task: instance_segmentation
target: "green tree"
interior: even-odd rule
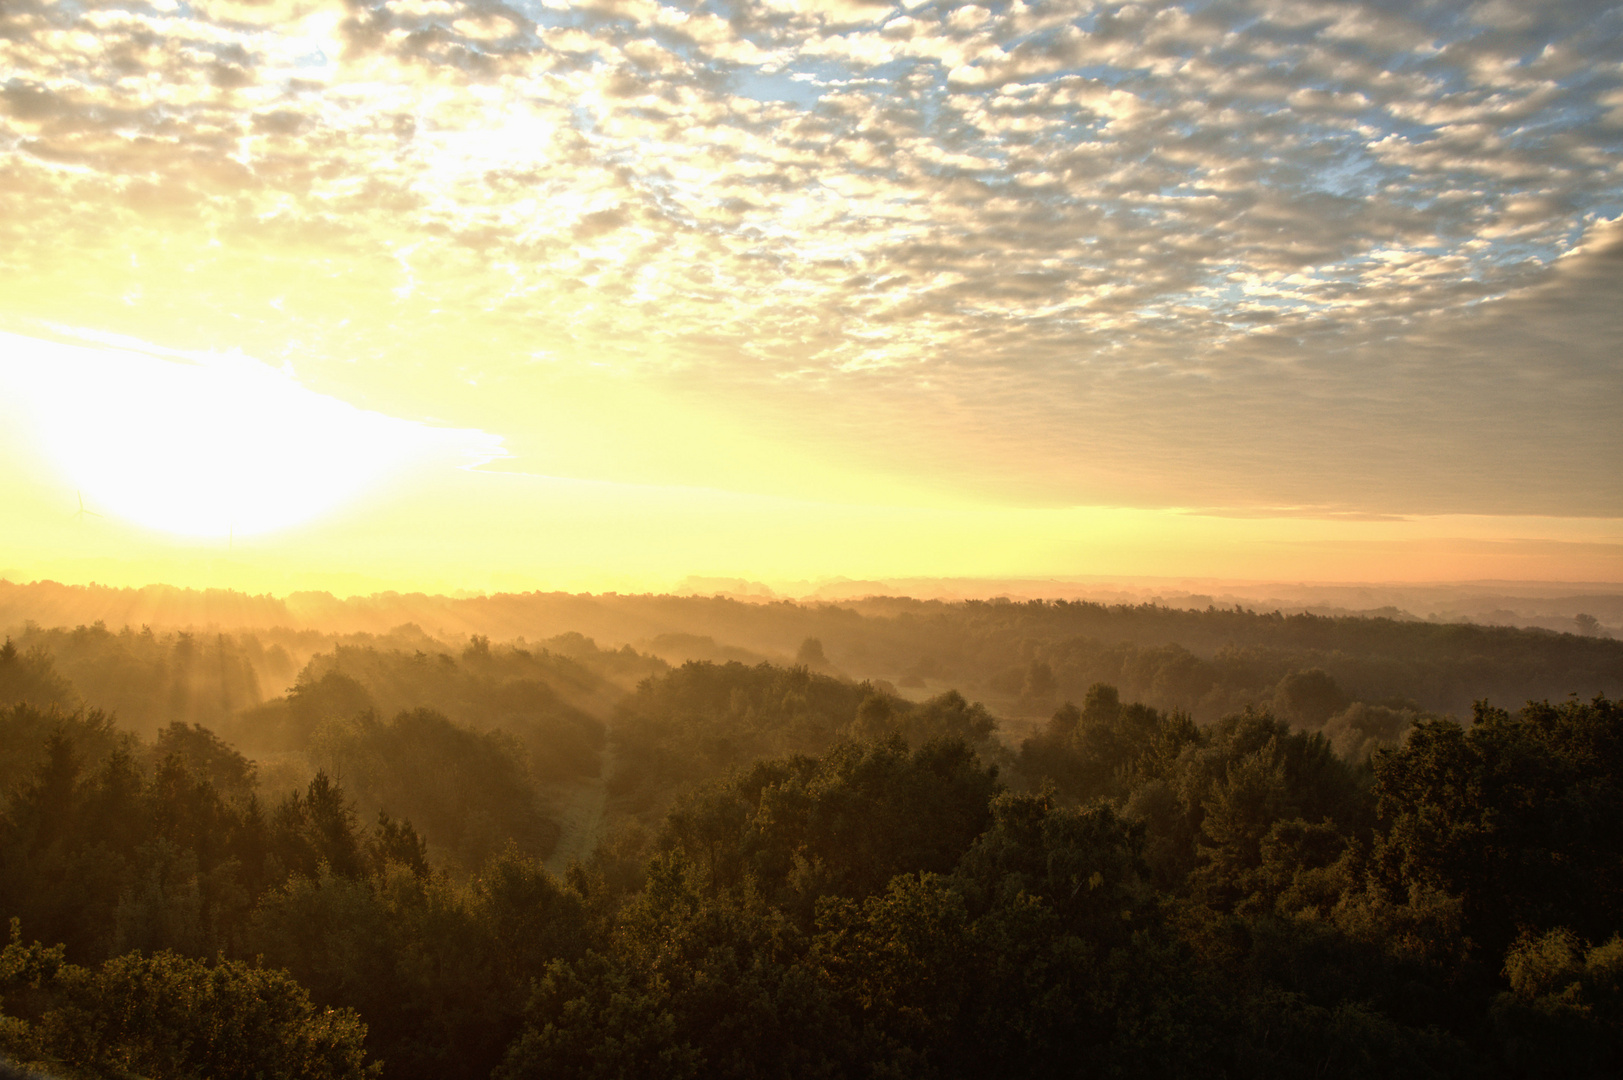
[[[817,896],[863,897],[882,890],[895,874],[921,871],[948,872],[989,821],[988,800],[999,789],[995,768],[984,767],[968,745],[958,740],[933,742],[911,752],[899,738],[876,744],[841,744],[821,758],[798,757],[764,762],[683,798],[668,816],[661,844],[682,851],[710,889],[725,891],[752,885],[770,900],[796,911],[806,926]]]
[[[1516,715],[1480,702],[1469,727],[1438,720],[1417,723],[1404,747],[1375,754],[1375,792],[1380,813],[1390,824],[1375,853],[1381,881],[1395,900],[1417,886],[1460,898],[1466,935],[1490,956],[1501,956],[1524,930],[1542,931],[1564,926],[1587,940],[1605,940],[1621,929],[1618,912],[1623,912],[1623,705],[1599,696],[1591,702],[1530,703]]]
[[[26,703],[40,710],[53,708],[70,709],[78,703],[78,696],[69,680],[57,672],[51,655],[38,645],[25,651],[19,650],[8,635],[0,649],[0,706]]]
[[[366,1030],[352,1011],[315,1008],[305,991],[284,972],[223,960],[210,964],[169,953],[122,955],[92,969],[65,963],[62,949],[22,945],[18,921],[12,920],[10,942],[0,956],[0,1046],[18,1058],[99,1076],[143,1076],[158,1080],[356,1080],[377,1075],[378,1066],[366,1064],[363,1046]]]

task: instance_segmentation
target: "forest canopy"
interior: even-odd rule
[[[1623,708],[1605,694],[1544,696],[1512,709],[1483,696],[1461,716],[1436,706],[1446,695],[1377,698],[1392,685],[1447,687],[1470,671],[1621,674],[1606,640],[1468,633],[1405,639],[1401,669],[1391,628],[1211,611],[1184,628],[1227,625],[1250,645],[1084,644],[1041,627],[1165,622],[1161,613],[1054,605],[968,605],[943,613],[923,687],[849,674],[855,631],[802,635],[786,662],[667,661],[576,633],[530,641],[446,640],[409,626],[382,635],[23,628],[0,649],[0,917],[12,923],[0,966],[0,1056],[63,1077],[989,1076],[1072,1076],[1081,1060],[1101,1074],[1144,1076],[1599,1076],[1615,1074],[1623,1046]],[[1251,672],[1228,682],[1222,714],[1209,718],[1177,692],[1174,672]],[[942,681],[988,671],[1008,692],[984,703]],[[1119,661],[1136,681],[1078,680]],[[874,632],[922,635],[905,611]]]

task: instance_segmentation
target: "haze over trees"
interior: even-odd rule
[[[1286,676],[1317,667],[1331,676],[1351,700],[1464,715],[1480,696],[1510,701],[1592,694],[1609,686],[1623,643],[1605,636],[1544,631],[1387,617],[1293,614],[1214,607],[1203,610],[1084,602],[928,601],[881,597],[837,603],[747,602],[726,597],[517,594],[462,598],[393,594],[339,600],[322,593],[277,598],[159,588],[135,590],[0,583],[0,624],[9,625],[20,648],[46,644],[65,673],[91,655],[90,641],[69,641],[76,631],[24,629],[29,618],[47,626],[123,627],[212,625],[255,668],[265,700],[279,695],[309,658],[341,644],[458,655],[475,634],[500,642],[547,642],[550,653],[580,659],[560,642],[563,636],[622,644],[677,665],[688,659],[772,663],[935,692],[954,688],[1008,716],[1045,717],[1063,700],[1078,700],[1095,681],[1116,685],[1127,697],[1161,708],[1182,708],[1203,722],[1273,694]],[[242,700],[223,675],[197,696],[200,710]],[[816,640],[821,661],[799,656],[807,640]],[[204,653],[221,645],[194,632]],[[652,673],[647,669],[613,676],[622,682]]]
[[[1102,605],[869,603],[865,609],[624,597],[578,610],[684,613],[622,646],[567,632],[524,639],[441,635],[400,623],[388,632],[17,626],[0,649],[0,918],[11,922],[0,964],[0,1055],[62,1076],[517,1077],[542,1076],[1070,1076],[1079,1068],[1131,1076],[1608,1076],[1623,1058],[1623,709],[1609,696],[1623,673],[1623,643],[1575,634]],[[665,634],[718,656],[670,665],[643,648]],[[1447,707],[1478,676],[1488,688],[1462,711]],[[728,649],[778,662],[726,660]]]

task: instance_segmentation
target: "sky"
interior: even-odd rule
[[[660,589],[691,574],[759,579],[1102,575],[1341,581],[1471,580],[1623,581],[1623,12],[1615,3],[885,3],[860,0],[563,3],[7,0],[0,26],[0,577],[289,589]]]

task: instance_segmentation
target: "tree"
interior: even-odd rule
[[[1502,955],[1523,930],[1545,931],[1563,925],[1587,940],[1605,940],[1623,928],[1618,913],[1623,911],[1623,705],[1599,696],[1590,702],[1530,703],[1516,716],[1479,701],[1469,728],[1444,720],[1421,721],[1402,748],[1377,752],[1374,759],[1376,805],[1390,827],[1376,850],[1376,866],[1390,895],[1396,898],[1418,885],[1461,899],[1467,936],[1490,956]]]
[[[1335,714],[1347,706],[1347,698],[1334,678],[1322,669],[1316,667],[1294,672],[1281,679],[1274,694],[1273,706],[1277,713],[1298,726],[1310,730],[1319,730]]]
[[[681,800],[668,816],[661,844],[682,851],[701,881],[715,891],[735,891],[750,884],[772,902],[795,911],[807,925],[817,896],[863,897],[882,890],[895,874],[950,870],[989,820],[988,800],[999,788],[995,768],[984,767],[970,747],[960,740],[935,741],[910,752],[901,739],[874,744],[841,744],[821,758],[798,757],[761,762],[723,782],[714,783]]]
[[[49,654],[37,646],[24,651],[18,649],[9,636],[0,647],[0,707],[25,702],[43,710],[56,706],[67,710],[77,704],[77,695],[70,681],[58,673]]]
[[[0,1047],[22,1058],[102,1075],[139,1075],[158,1080],[360,1080],[378,1075],[379,1066],[365,1064],[365,1027],[350,1009],[318,1009],[288,973],[225,960],[210,964],[165,952],[149,955],[133,952],[91,969],[65,963],[62,949],[22,944],[18,921],[12,920],[9,945],[0,954],[0,1014]]]
[[[808,637],[800,645],[796,655],[796,663],[811,668],[819,668],[826,667],[828,663],[821,640],[814,637]]]

